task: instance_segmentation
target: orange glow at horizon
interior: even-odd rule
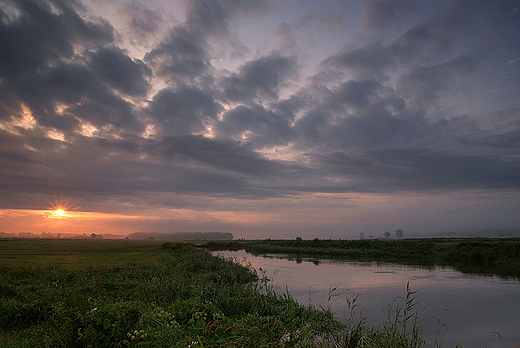
[[[73,211],[75,212],[68,211],[63,208],[58,208],[54,209],[41,210],[21,209],[0,209],[0,217],[12,217],[35,216],[42,216],[46,218],[61,218],[63,217],[79,219],[100,219],[105,220],[109,219],[128,220],[138,219],[147,220],[158,220],[163,219],[163,217],[146,215],[129,215],[113,213],[92,212],[86,211]]]
[[[36,210],[18,209],[0,209],[0,234],[5,233],[13,233],[17,235],[21,233],[31,233],[36,236],[44,232],[48,234],[76,235],[96,233],[97,234],[106,234],[125,235],[134,231],[135,227],[144,224],[154,221],[160,221],[164,217],[135,215],[82,211],[72,211],[61,208],[55,209]]]

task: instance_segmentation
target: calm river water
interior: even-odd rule
[[[274,286],[284,293],[287,288],[293,298],[302,304],[310,304],[327,308],[329,304],[329,290],[336,287],[332,299],[332,308],[339,319],[344,321],[348,313],[345,299],[359,294],[358,304],[363,307],[371,325],[377,325],[386,319],[390,305],[403,307],[407,281],[412,290],[417,290],[415,297],[416,309],[419,313],[423,335],[432,346],[436,338],[440,342],[442,347],[456,347],[459,343],[463,348],[476,347],[520,347],[520,281],[492,276],[465,274],[446,267],[439,267],[428,269],[424,267],[385,263],[343,261],[315,259],[297,259],[275,255],[254,256],[243,251],[231,252],[227,251],[213,253],[226,257],[233,257],[242,262],[246,259],[259,273],[264,272]]]

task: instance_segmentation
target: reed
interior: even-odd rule
[[[415,295],[417,291],[411,289],[408,282],[404,299],[404,306],[397,305],[395,306],[389,305],[387,316],[386,320],[377,326],[372,327],[368,325],[368,318],[363,315],[364,308],[358,302],[358,295],[350,297],[347,296],[346,301],[349,315],[345,325],[346,329],[342,347],[352,348],[362,347],[371,348],[383,347],[394,348],[417,348],[431,346],[438,347],[439,343],[436,340],[428,345],[426,341],[422,336],[420,314],[415,308]]]

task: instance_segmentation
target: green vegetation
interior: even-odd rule
[[[162,244],[145,241],[68,240],[0,240],[2,263],[0,267],[0,347],[284,347],[419,347],[424,343],[413,329],[405,326],[411,315],[396,309],[395,320],[374,328],[368,327],[363,319],[343,324],[336,320],[331,310],[300,305],[288,295],[278,293],[271,288],[267,279],[260,276],[252,269],[233,260],[223,260],[189,244],[171,243]]]
[[[486,238],[464,239],[439,238],[417,239],[379,240],[304,240],[297,238],[293,240],[265,240],[222,242],[211,242],[205,246],[210,249],[221,249],[236,250],[243,249],[253,254],[262,254],[269,253],[344,259],[360,261],[380,261],[423,265],[430,266],[438,265],[445,266],[451,266],[463,272],[475,272],[495,274],[520,278],[520,238],[496,239]]]
[[[92,240],[58,239],[53,240],[39,239],[2,239],[0,243],[0,253],[1,265],[6,268],[15,267],[27,267],[32,268],[36,265],[41,268],[56,267],[63,269],[82,269],[86,267],[98,268],[107,265],[111,267],[121,267],[148,264],[161,261],[169,255],[167,251],[159,247],[164,242],[152,241],[110,240]]]

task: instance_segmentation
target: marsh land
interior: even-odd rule
[[[0,346],[7,347],[298,347],[355,347],[361,344],[366,347],[416,347],[427,346],[421,335],[418,313],[414,306],[414,289],[403,290],[403,305],[393,310],[381,324],[370,326],[355,298],[348,299],[349,315],[345,321],[339,321],[329,306],[300,305],[289,293],[281,293],[271,286],[269,279],[245,263],[213,256],[208,252],[189,243],[166,243],[150,241],[106,240],[39,240],[7,239],[0,242]],[[504,245],[494,246],[502,251],[502,261],[492,261],[498,264],[507,262],[514,270],[519,261],[513,257],[519,241],[507,240]],[[318,240],[308,241],[279,241],[287,247],[295,248],[309,243],[322,248],[326,243]],[[428,249],[421,244],[413,253]],[[263,241],[265,245],[277,245],[272,241]],[[510,255],[504,250],[514,250]],[[374,250],[385,250],[380,246]],[[391,241],[373,241],[378,243]]]

